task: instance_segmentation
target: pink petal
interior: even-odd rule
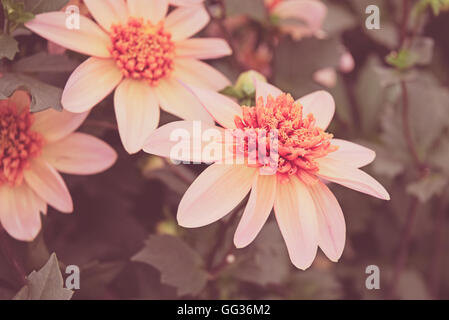
[[[267,102],[268,96],[271,96],[272,98],[276,98],[282,94],[283,93],[281,90],[274,86],[265,82],[257,80],[255,80],[256,84],[256,97],[258,100],[261,96],[262,97],[265,104]]]
[[[320,247],[330,260],[336,262],[340,259],[345,245],[346,235],[346,225],[342,210],[337,200],[333,194],[325,184],[320,181],[312,186],[308,187],[315,204],[319,231],[319,238],[318,242]]]
[[[43,150],[43,158],[53,167],[57,170],[64,173],[85,175],[96,174],[104,171],[110,168],[116,162],[117,155],[113,148],[101,140],[93,136],[82,133],[74,133],[59,141],[46,145]]]
[[[175,60],[175,69],[173,73],[173,77],[179,80],[187,85],[191,85],[206,88],[211,90],[216,91],[223,89],[227,86],[230,85],[230,81],[220,72],[211,66],[195,59],[183,58],[179,58]]]
[[[104,0],[100,1],[96,0],[84,0],[84,4],[86,5],[89,10],[91,14],[95,19],[104,29],[108,31],[113,24],[125,23],[128,18],[128,9],[126,4],[124,0]]]
[[[226,41],[222,39],[218,38],[193,38],[180,41],[176,43],[176,54],[180,57],[184,57],[200,59],[214,59],[224,57],[232,54],[232,50]]]
[[[189,88],[194,95],[198,98],[201,104],[210,114],[217,122],[225,128],[237,128],[234,121],[237,116],[242,117],[243,116],[241,107],[231,99],[225,96],[211,90],[203,89],[197,87],[189,86]]]
[[[176,116],[186,120],[194,120],[203,121],[212,125],[213,119],[203,107],[196,97],[184,86],[176,79],[173,77],[171,78],[162,80],[158,86],[154,88],[159,100],[159,102],[163,110]]]
[[[206,169],[193,183],[182,198],[178,210],[177,218],[180,225],[187,228],[193,228],[205,226],[222,218],[234,209],[246,196],[250,189],[256,174],[257,170],[246,166],[223,165],[213,164]]]
[[[108,48],[111,46],[111,41],[108,35],[95,23],[91,20],[81,15],[79,16],[80,20],[80,29],[68,28],[66,24],[68,15],[64,12],[50,12],[37,15],[34,19],[26,23],[26,27],[48,40],[53,42],[66,48],[84,54],[92,56],[106,58],[110,57],[110,52]]]
[[[148,20],[153,24],[158,24],[162,20],[163,20],[167,13],[168,9],[168,0],[128,0],[128,4],[130,16],[135,17],[141,17]]]
[[[337,151],[330,153],[327,157],[345,162],[347,165],[359,168],[367,165],[374,161],[376,154],[374,151],[365,147],[345,140],[337,139],[333,139],[331,143],[339,147]]]
[[[205,27],[209,22],[210,18],[207,12],[203,6],[194,6],[192,7],[184,7],[176,9],[168,15],[165,21],[165,27],[167,31],[171,33],[173,41],[177,41],[186,39],[194,35]]]
[[[73,212],[73,204],[71,196],[64,181],[58,172],[46,162],[40,159],[39,160],[35,159],[31,164],[30,168],[24,172],[24,177],[26,182],[36,193],[40,197],[60,212],[67,213]]]
[[[196,121],[177,121],[166,124],[152,132],[146,142],[144,149],[145,152],[177,161],[196,162],[213,162],[223,159],[221,154],[215,155],[203,156],[206,148],[214,143],[213,139],[204,139],[204,134],[207,130],[212,134],[211,130],[215,130],[216,134],[216,139],[219,140],[224,134],[223,129],[210,124]],[[178,154],[175,149],[181,142],[181,137],[187,140],[185,144],[188,144],[188,154]]]
[[[34,114],[35,118],[35,121],[32,127],[32,129],[41,133],[45,138],[47,143],[57,141],[64,138],[79,128],[88,116],[89,112],[79,113],[72,113],[65,110],[60,112],[53,109],[48,109],[44,111]]]
[[[234,243],[237,248],[242,248],[247,246],[256,238],[269,216],[274,204],[276,192],[276,175],[266,176],[258,175],[253,184],[249,200],[238,226],[234,238]]]
[[[25,183],[20,186],[12,188],[4,186],[0,187],[0,222],[4,229],[14,238],[21,241],[33,241],[38,234],[41,228],[40,208],[44,206],[42,201]]]
[[[123,76],[112,59],[89,58],[74,71],[70,77],[65,87],[62,98],[62,104],[66,110],[77,113],[89,110],[110,94],[122,80]]]
[[[293,264],[298,268],[304,270],[308,268],[313,262],[316,255],[318,242],[318,229],[316,215],[316,211],[313,200],[305,185],[298,178],[292,178],[289,183],[284,184],[278,183],[277,185],[276,198],[274,204],[274,208],[276,216],[281,232],[286,243],[290,258]]]
[[[333,88],[336,86],[337,82],[337,74],[336,70],[332,67],[327,67],[329,68],[325,68],[317,70],[313,75],[313,80],[319,84],[325,87],[329,88]]]
[[[200,4],[204,2],[204,0],[170,0],[170,4],[177,6],[192,6]]]
[[[306,24],[306,29],[310,35],[319,31],[323,23],[327,13],[327,6],[319,1],[311,0],[295,0],[293,1],[283,1],[276,5],[272,13],[282,19],[287,20],[296,19],[300,20]],[[297,25],[299,23],[292,23]]]
[[[345,51],[345,52],[342,56],[341,55],[339,68],[341,72],[345,73],[349,73],[353,71],[355,67],[355,63],[354,59],[352,55],[349,51]]]
[[[318,176],[326,180],[337,183],[354,190],[385,200],[390,200],[390,197],[388,193],[382,185],[369,175],[362,171],[341,161],[329,158],[316,159],[319,169]]]
[[[159,123],[160,115],[159,103],[156,94],[149,84],[144,81],[140,81],[128,79],[122,82],[116,90],[114,100],[115,110],[120,136],[123,144],[128,153],[133,154],[139,152],[143,147],[146,140],[152,131],[156,129]]]
[[[333,98],[328,92],[324,91],[316,91],[299,99],[298,102],[302,104],[303,108],[303,114],[306,115],[312,113],[316,120],[316,125],[324,130],[326,130],[330,123],[334,115],[335,111],[335,103]]]

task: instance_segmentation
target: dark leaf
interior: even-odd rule
[[[14,300],[70,300],[73,294],[72,290],[65,289],[61,272],[60,271],[58,261],[55,254],[52,254],[48,262],[38,271],[34,271],[28,276],[27,283],[14,298]]]
[[[28,91],[32,97],[31,105],[30,108],[31,112],[37,112],[45,110],[49,108],[53,108],[57,110],[62,110],[61,99],[63,90],[59,88],[49,85],[34,78],[21,74],[16,74],[8,73],[0,77],[0,99],[5,99],[13,94],[16,90],[21,89]]]
[[[207,282],[208,274],[203,268],[203,261],[200,255],[192,249],[185,243],[181,239],[166,235],[153,235],[146,241],[144,249],[135,255],[131,260],[148,264],[158,269],[161,273],[161,281],[166,284],[176,287],[180,296],[191,295],[195,296],[201,292]]]

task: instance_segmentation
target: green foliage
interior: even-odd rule
[[[19,51],[18,42],[12,37],[8,35],[4,34],[0,36],[0,59],[6,58],[10,60],[13,60],[15,56]]]
[[[240,254],[242,261],[235,266],[233,275],[239,279],[262,286],[273,284],[280,284],[287,278],[290,268],[290,263],[284,243],[278,227],[274,221],[266,224],[255,242]]]
[[[176,288],[180,296],[189,295],[195,295],[199,294],[206,284],[208,279],[208,274],[203,268],[204,263],[201,256],[180,239],[166,235],[158,236],[155,235],[150,237],[145,243],[145,247],[131,259],[134,261],[151,265],[161,272],[161,281]]]
[[[32,97],[32,100],[30,108],[32,112],[36,112],[51,108],[58,110],[62,110],[61,100],[62,94],[62,89],[53,86],[40,81],[34,78],[21,74],[8,73],[3,75],[0,79],[0,99],[5,99],[13,94],[17,90],[22,89],[28,91]]]
[[[17,294],[14,298],[14,300],[70,300],[73,294],[72,290],[65,289],[62,276],[57,259],[55,254],[52,254],[47,263],[38,271],[34,271],[28,276],[27,283]]]

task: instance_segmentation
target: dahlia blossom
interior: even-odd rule
[[[60,112],[53,110],[48,110],[34,114],[29,113],[30,97],[25,91],[17,91],[10,99],[0,101],[0,218],[1,226],[14,238],[25,241],[32,241],[41,230],[41,220],[40,213],[47,213],[47,204],[64,213],[71,213],[73,209],[72,199],[65,183],[58,171],[63,173],[85,175],[95,174],[104,171],[113,165],[116,160],[116,153],[111,147],[102,141],[90,135],[73,132],[80,126],[87,116],[87,112],[77,114],[73,114],[66,111]]]
[[[384,200],[389,200],[389,194],[380,183],[359,168],[372,162],[376,156],[372,150],[344,140],[336,139],[326,131],[335,111],[334,100],[329,93],[322,91],[312,93],[296,101],[289,95],[266,83],[257,81],[256,90],[256,107],[240,106],[232,100],[217,93],[198,88],[190,88],[207,110],[223,128],[216,127],[217,137],[209,134],[202,141],[192,140],[187,143],[174,141],[183,130],[194,135],[184,135],[189,139],[195,136],[195,129],[188,120],[162,126],[151,134],[144,148],[147,153],[174,158],[178,154],[172,150],[180,143],[194,147],[195,161],[199,160],[196,151],[201,149],[205,150],[211,144],[224,144],[226,150],[246,156],[244,163],[230,163],[228,158],[217,152],[210,155],[205,162],[216,160],[193,183],[182,198],[178,210],[177,217],[180,225],[188,228],[201,227],[221,219],[235,208],[250,193],[249,199],[235,234],[234,241],[236,247],[243,248],[253,241],[267,220],[273,208],[282,235],[286,243],[291,261],[297,268],[306,269],[312,264],[319,246],[331,261],[338,261],[343,251],[346,231],[344,216],[337,200],[326,184],[332,182]],[[271,163],[264,160],[265,150],[251,164],[253,154],[249,149],[250,133],[241,145],[228,144],[222,135],[228,131],[235,135],[239,132],[276,132],[277,142],[258,143],[259,149],[270,144],[276,144],[277,153],[275,171]],[[178,159],[186,161],[186,152]],[[205,128],[209,130],[213,126],[206,124]]]
[[[47,39],[68,49],[92,56],[74,71],[65,87],[62,99],[63,107],[70,112],[81,113],[91,109],[115,89],[114,103],[119,132],[125,148],[129,153],[135,153],[141,150],[146,138],[158,126],[160,114],[159,105],[166,111],[187,120],[198,119],[211,122],[211,118],[192,95],[179,82],[218,91],[229,84],[227,78],[209,65],[198,60],[219,58],[231,54],[231,49],[224,40],[215,38],[189,38],[208,25],[210,18],[203,5],[176,8],[168,16],[169,0],[83,0],[97,23],[81,15],[79,29],[67,28],[68,16],[62,12],[53,12],[40,14],[26,24],[28,28]]]
[[[270,14],[270,16],[279,21],[280,29],[284,32],[290,34],[295,40],[299,40],[305,37],[316,36],[321,37],[324,33],[321,29],[322,25],[327,14],[327,6],[318,0],[265,0],[265,4]]]

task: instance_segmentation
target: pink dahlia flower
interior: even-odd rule
[[[73,132],[80,126],[87,116],[87,112],[77,114],[73,114],[66,111],[60,112],[49,110],[34,114],[29,113],[30,100],[29,95],[23,91],[17,91],[10,99],[0,101],[0,218],[1,226],[14,238],[25,241],[32,241],[41,230],[41,220],[40,213],[47,213],[47,204],[64,213],[71,213],[73,209],[72,199],[67,187],[59,172],[71,174],[87,175],[99,173],[111,167],[116,161],[116,153],[111,147],[102,141],[90,135]]]
[[[305,37],[317,36],[321,37],[324,33],[321,29],[325,18],[327,14],[327,6],[318,0],[265,0],[265,3],[271,16],[281,20],[279,21],[281,30],[291,35],[295,40],[299,40]]]
[[[253,241],[267,220],[273,208],[280,229],[287,246],[291,260],[297,268],[306,269],[313,263],[319,245],[329,259],[336,262],[341,256],[345,243],[346,228],[343,213],[336,198],[325,183],[332,182],[384,200],[389,200],[389,194],[382,185],[359,168],[372,162],[376,156],[373,151],[364,147],[344,140],[336,139],[326,131],[335,111],[334,100],[329,93],[322,91],[315,92],[296,101],[289,95],[266,83],[257,82],[256,107],[240,106],[232,100],[215,92],[192,87],[193,92],[216,121],[227,130],[205,124],[208,133],[203,140],[192,139],[199,136],[195,131],[195,123],[184,121],[169,124],[158,129],[151,134],[144,150],[149,153],[166,157],[176,158],[178,153],[173,151],[178,145],[177,139],[182,132],[190,141],[182,141],[182,145],[193,146],[196,162],[199,148],[205,150],[224,141],[223,134],[230,131],[234,135],[242,131],[248,133],[248,138],[239,145],[228,144],[224,149],[245,155],[245,162],[231,163],[218,152],[202,158],[206,162],[217,160],[195,180],[183,197],[178,208],[177,218],[180,225],[191,228],[205,226],[222,218],[230,212],[250,193],[249,199],[235,234],[234,241],[237,248],[245,247]],[[267,142],[277,145],[277,153],[275,170],[263,156],[251,163],[249,145],[251,133],[276,132],[278,142]],[[212,140],[209,129],[214,129],[218,134]],[[185,161],[189,153],[183,153],[178,159]],[[258,140],[258,146],[265,146]]]
[[[91,56],[74,71],[65,87],[61,103],[67,111],[81,113],[89,110],[101,101],[115,89],[114,104],[120,135],[125,148],[130,153],[135,153],[141,150],[146,138],[158,126],[160,113],[159,106],[166,111],[187,120],[198,119],[211,122],[211,118],[198,102],[179,82],[214,90],[220,90],[230,83],[220,72],[198,59],[214,59],[231,54],[231,49],[224,40],[215,38],[189,38],[208,25],[210,18],[203,5],[178,8],[168,14],[169,0],[85,0],[84,2],[97,23],[83,16],[80,17],[79,29],[67,28],[68,16],[62,12],[51,12],[38,15],[31,21],[26,24],[28,28],[47,39],[66,48]]]

